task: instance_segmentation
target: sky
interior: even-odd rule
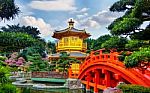
[[[65,29],[68,25],[68,20],[72,17],[75,22],[75,28],[80,29],[84,29],[89,33],[91,34],[91,38],[95,39],[102,35],[109,34],[109,31],[107,30],[107,26],[115,19],[122,15],[122,13],[110,12],[109,9],[112,4],[118,0],[15,0],[15,4],[20,8],[21,12],[14,20],[8,21],[2,21],[0,22],[0,26],[6,26],[7,24],[11,25],[18,24],[27,26],[29,26],[27,25],[36,27],[40,30],[41,34],[39,35],[47,41],[49,40],[53,41],[54,39],[50,36],[52,36],[54,31],[57,30]]]

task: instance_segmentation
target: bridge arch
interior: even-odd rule
[[[147,68],[144,73],[138,69],[136,68],[128,69],[124,66],[123,62],[122,62],[118,60],[118,56],[119,56],[117,52],[111,52],[108,54],[103,53],[103,50],[99,50],[95,51],[92,51],[90,55],[86,57],[85,61],[82,63],[78,72],[80,73],[76,74],[79,76],[75,77],[79,79],[83,82],[82,83],[86,85],[86,89],[88,89],[91,87],[93,87],[95,93],[98,93],[98,89],[102,89],[102,90],[108,87],[114,87],[118,84],[117,83],[121,81],[122,82],[140,85],[147,87],[150,87],[150,67]],[[69,73],[70,76],[73,75],[73,74],[70,69]]]
[[[150,86],[150,83],[147,81],[150,81],[150,80],[146,79],[144,76],[137,72],[136,71],[128,70],[119,66],[117,66],[111,63],[97,62],[99,63],[95,63],[89,66],[86,67],[86,69],[85,67],[83,71],[79,73],[78,77],[80,80],[84,80],[82,79],[88,75],[85,75],[91,71],[101,69],[99,70],[104,70],[112,72],[121,76],[121,78],[125,79],[127,81],[132,84],[136,84],[146,86]],[[109,87],[113,87],[111,86],[106,86]]]

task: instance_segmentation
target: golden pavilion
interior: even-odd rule
[[[56,45],[56,49],[57,53],[55,54],[51,54],[49,57],[50,61],[59,59],[60,56],[60,52],[67,52],[69,55],[69,57],[75,58],[81,61],[82,62],[83,62],[86,56],[86,52],[85,54],[87,48],[87,44],[88,43],[84,42],[86,38],[90,37],[91,35],[88,33],[86,33],[85,29],[81,30],[75,28],[74,26],[74,22],[71,18],[70,21],[68,23],[68,27],[66,29],[55,31],[52,37],[58,39],[58,41]]]

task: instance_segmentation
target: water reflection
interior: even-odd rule
[[[50,89],[44,90],[40,90],[29,88],[20,87],[20,93],[87,93],[82,89],[71,90],[69,89]]]

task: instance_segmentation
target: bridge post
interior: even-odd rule
[[[68,70],[68,77],[71,78],[72,76],[72,71],[70,67]]]
[[[110,87],[110,72],[106,70],[103,70],[105,74],[105,81],[106,87]]]
[[[89,92],[90,91],[90,87],[89,83],[92,79],[92,76],[91,78],[90,73],[88,73],[86,79],[87,83],[86,81],[86,92]]]
[[[99,84],[100,80],[100,74],[98,70],[94,70],[95,74],[94,81],[95,82],[94,89],[94,93],[98,93],[98,90],[97,85]]]
[[[88,82],[87,80],[86,88],[86,92],[89,92],[90,90],[89,80]]]

